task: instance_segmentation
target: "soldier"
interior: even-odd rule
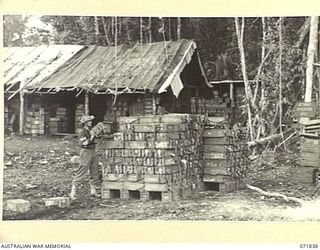
[[[89,169],[90,177],[90,186],[91,192],[90,190],[91,195],[96,197],[100,197],[97,192],[96,187],[99,182],[99,175],[100,175],[98,163],[97,154],[95,150],[96,144],[94,141],[95,136],[92,130],[92,121],[95,117],[93,116],[84,115],[80,120],[80,124],[83,126],[78,131],[78,138],[80,147],[79,160],[79,164],[72,182],[72,187],[70,197],[72,200],[76,199],[76,194],[77,188],[84,178]]]
[[[318,194],[319,196],[320,190],[320,172],[319,169],[316,173],[316,188],[314,192],[313,193],[312,198],[314,198],[312,199],[317,198]]]

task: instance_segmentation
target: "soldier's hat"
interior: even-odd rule
[[[80,120],[80,124],[82,124],[88,121],[90,121],[94,119],[95,117],[92,115],[83,115]]]

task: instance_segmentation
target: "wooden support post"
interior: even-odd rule
[[[89,115],[89,92],[86,91],[85,94],[85,114],[88,115]]]
[[[154,94],[152,94],[152,105],[153,115],[156,115],[157,113],[157,108],[156,95]]]
[[[230,99],[232,103],[234,100],[234,85],[232,82],[230,85]]]
[[[20,90],[20,108],[19,125],[19,131],[20,135],[23,135],[24,133],[24,105],[25,107],[24,102],[24,94],[22,90]]]

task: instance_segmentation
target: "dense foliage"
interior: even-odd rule
[[[124,44],[146,43],[167,40],[175,40],[179,38],[195,39],[209,79],[214,80],[242,80],[241,66],[234,18],[218,18],[132,17],[80,16],[41,16],[40,18],[47,28],[31,27],[27,25],[31,16],[5,15],[4,20],[4,46],[35,46],[43,44],[74,44],[89,45],[94,44],[108,46]],[[291,118],[292,107],[303,95],[307,39],[302,44],[296,45],[301,38],[301,28],[307,19],[303,17],[271,17],[265,18],[244,18],[243,40],[247,73],[250,81],[250,90],[253,96],[252,100],[246,100],[250,106],[252,114],[252,123],[254,127],[254,136],[258,137],[276,132],[284,120]],[[244,107],[244,113],[249,112]],[[278,116],[281,110],[282,115]]]

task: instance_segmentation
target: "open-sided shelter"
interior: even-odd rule
[[[9,48],[4,48],[4,83],[6,103],[8,107],[8,122],[14,113],[20,117],[20,131],[24,130],[24,124],[28,115],[32,116],[42,107],[49,119],[66,116],[66,125],[63,132],[72,132],[75,128],[74,124],[79,114],[84,112],[96,115],[97,121],[101,121],[108,117],[125,116],[130,115],[157,114],[165,112],[191,112],[191,97],[198,96],[203,96],[207,98],[211,96],[210,85],[205,75],[195,42],[183,39],[176,41],[168,41],[144,44],[112,46],[50,45],[37,47]],[[15,99],[20,108],[12,108]],[[16,97],[20,96],[20,100]]]

